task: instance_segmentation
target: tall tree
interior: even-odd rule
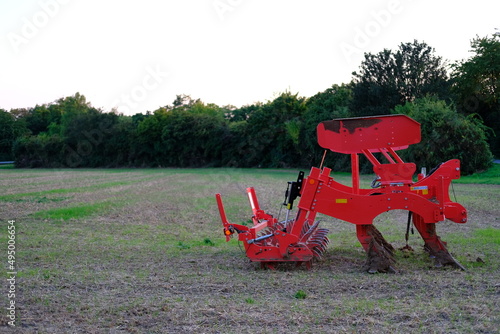
[[[25,117],[26,122],[28,129],[32,132],[33,136],[43,132],[49,132],[52,123],[52,128],[58,124],[60,124],[61,116],[61,109],[57,104],[48,105],[38,105],[33,108],[29,109]]]
[[[457,158],[461,160],[461,171],[465,174],[469,174],[486,169],[491,166],[492,156],[486,141],[486,128],[480,119],[472,115],[466,116],[460,113],[451,105],[442,100],[426,97],[396,107],[394,113],[408,115],[421,124],[421,131],[422,139],[420,143],[411,146],[407,149],[400,151],[403,158],[416,163],[420,167],[432,168],[447,160]]]
[[[397,105],[403,104],[432,93],[442,99],[448,98],[449,92],[449,83],[445,64],[441,57],[435,55],[435,50],[424,42],[415,41],[411,43],[402,43],[396,51],[385,49],[377,54],[365,53],[365,58],[360,67],[360,72],[353,72],[354,79],[353,100],[350,108],[352,113],[359,116],[369,115],[386,114]]]
[[[22,118],[16,119],[15,115],[0,108],[0,161],[13,160],[12,147],[15,140],[19,137],[28,133],[29,131],[26,127],[24,120]]]
[[[352,85],[335,85],[309,98],[306,103],[307,108],[303,115],[303,121],[304,125],[301,133],[299,146],[301,158],[301,164],[305,166],[314,165],[318,164],[324,151],[317,143],[317,135],[316,131],[317,125],[321,122],[337,118],[345,118],[350,116],[348,107],[352,100]],[[327,159],[326,163],[337,170],[342,166],[339,165],[346,165],[344,155],[331,152],[327,155]]]
[[[490,145],[493,152],[497,157],[500,157],[500,34],[495,34],[490,37],[477,37],[471,41],[471,50],[474,54],[471,58],[457,63],[452,66],[453,70],[452,76],[453,82],[452,88],[457,97],[457,105],[459,110],[467,114],[475,113],[480,115],[483,119],[486,125],[493,129],[495,136],[490,137]]]
[[[306,108],[305,98],[289,92],[284,92],[272,101],[265,104],[250,114],[247,120],[247,128],[246,145],[242,146],[240,153],[248,166],[284,167],[298,165],[300,158],[297,153],[296,146],[302,126],[302,116]]]
[[[195,110],[189,110],[175,109],[167,114],[165,120],[165,125],[162,130],[161,141],[161,148],[165,153],[164,165],[168,166],[187,167],[195,167],[220,166],[222,157],[221,153],[224,147],[226,130],[225,121],[222,117],[218,117],[209,111],[209,107],[205,107],[205,112],[200,112],[200,107]]]

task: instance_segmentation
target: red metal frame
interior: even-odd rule
[[[420,124],[405,115],[380,116],[331,120],[320,123],[317,128],[318,143],[324,148],[332,151],[351,155],[352,179],[352,187],[337,183],[330,174],[332,169],[312,167],[308,176],[301,181],[297,216],[293,220],[281,222],[261,209],[253,187],[247,190],[253,213],[253,227],[228,223],[220,195],[216,195],[227,241],[235,231],[244,244],[247,256],[253,261],[261,262],[264,266],[273,267],[275,262],[289,262],[305,263],[309,267],[313,258],[320,258],[328,243],[327,230],[318,228],[315,218],[320,213],[346,221],[356,225],[357,237],[370,258],[382,258],[388,261],[377,260],[374,271],[386,271],[392,264],[392,248],[373,225],[373,220],[382,213],[394,210],[405,210],[411,213],[414,225],[424,240],[426,249],[436,258],[438,264],[451,264],[460,268],[464,268],[453,259],[435,231],[435,224],[446,219],[459,223],[465,223],[467,219],[467,211],[463,206],[450,200],[449,187],[453,179],[460,179],[460,161],[455,159],[444,162],[428,175],[419,175],[417,181],[412,180],[417,166],[413,163],[405,163],[396,152],[420,141]],[[373,166],[373,170],[377,177],[378,187],[373,189],[360,189],[359,168],[359,154],[364,155]],[[388,161],[382,164],[375,154],[382,156]]]

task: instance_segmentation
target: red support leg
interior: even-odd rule
[[[366,252],[368,252],[371,239],[372,239],[368,231],[372,226],[373,225],[356,225],[356,229],[357,237],[359,241],[363,247]]]
[[[358,239],[365,250],[368,256],[365,268],[369,273],[384,272],[395,272],[395,269],[391,266],[396,262],[393,255],[394,253],[394,249],[391,244],[389,244],[375,226],[371,224],[364,225],[356,225],[356,230]]]
[[[418,231],[423,239],[425,243],[424,248],[431,256],[435,258],[436,262],[436,266],[451,265],[455,267],[464,270],[466,269],[457,261],[456,261],[448,251],[446,247],[446,242],[442,241],[436,233],[435,223],[425,223],[423,217],[413,213],[413,223],[415,227]]]

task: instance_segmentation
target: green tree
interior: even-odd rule
[[[201,105],[191,110],[174,109],[166,115],[166,123],[162,130],[161,141],[161,147],[165,154],[165,161],[167,166],[188,167],[220,166],[222,158],[221,153],[225,144],[224,140],[226,129],[226,124],[223,118],[219,115],[213,114],[216,110],[210,112],[211,108],[206,106],[204,112],[200,111]]]
[[[50,136],[45,134],[41,134],[36,136],[29,136],[19,137],[14,143],[13,148],[13,152],[15,156],[15,166],[21,168],[57,168],[68,167],[65,163],[64,146],[63,139],[57,135]]]
[[[111,112],[111,113],[102,113],[99,127],[97,130],[101,131],[101,138],[97,137],[98,133],[94,133],[94,140],[102,140],[102,149],[100,153],[102,156],[103,166],[108,167],[120,167],[132,165],[131,158],[132,151],[131,150],[134,132],[136,127],[132,118],[132,117],[121,115]]]
[[[198,100],[193,100],[187,95],[178,96],[173,106],[168,106],[158,109],[151,115],[138,122],[135,139],[132,145],[132,160],[135,165],[159,166],[195,167],[220,165],[225,158],[222,153],[227,143],[228,130],[225,118],[226,109],[221,108],[214,104],[206,104]]]
[[[23,118],[17,118],[11,113],[3,109],[0,109],[0,161],[10,161],[14,159],[14,156],[12,150],[13,145],[16,139],[20,137],[29,133]]]
[[[247,122],[245,143],[239,147],[242,151],[238,152],[245,166],[256,167],[280,167],[297,166],[300,162],[300,157],[296,148],[298,137],[303,126],[302,117],[306,107],[305,98],[286,91],[273,100],[263,105],[248,116]]]
[[[403,158],[409,161],[414,162],[420,167],[432,168],[445,161],[456,158],[461,159],[461,169],[463,174],[470,174],[491,167],[492,155],[486,140],[486,128],[480,119],[472,115],[466,116],[456,111],[452,106],[441,100],[427,97],[408,102],[402,106],[396,106],[393,113],[400,114],[406,114],[421,124],[421,142],[410,146],[408,149],[400,151]]]
[[[115,113],[103,113],[102,111],[91,106],[84,96],[77,93],[73,96],[67,97],[58,100],[57,103],[61,109],[61,114],[60,135],[64,139],[65,147],[65,151],[67,156],[66,163],[69,167],[93,167],[104,166],[104,161],[102,153],[106,140],[117,117]]]
[[[38,105],[33,108],[29,109],[25,117],[26,123],[28,128],[34,136],[44,132],[54,131],[54,128],[57,124],[59,127],[61,120],[61,108],[57,105],[53,104],[51,105]]]
[[[377,54],[365,53],[365,58],[360,67],[360,72],[353,72],[353,98],[350,110],[352,114],[358,116],[387,114],[396,106],[433,93],[443,100],[449,97],[449,83],[445,64],[441,57],[435,56],[435,50],[424,42],[420,43],[416,40],[412,43],[402,43],[396,51],[385,49]]]
[[[476,113],[482,117],[486,125],[493,129],[494,135],[489,140],[492,151],[500,158],[500,35],[496,34],[490,37],[477,37],[471,41],[471,48],[474,55],[468,59],[458,62],[452,66],[453,70],[452,75],[453,84],[452,88],[456,96],[458,109],[467,114],[471,114]]]
[[[306,103],[306,109],[302,117],[304,125],[300,138],[300,145],[301,165],[305,166],[318,165],[325,150],[318,145],[316,129],[319,123],[325,121],[333,119],[350,117],[349,106],[352,101],[352,85],[341,84],[343,85],[335,85],[309,98]],[[346,169],[348,166],[349,157],[341,154],[329,152],[325,163],[336,170]]]
[[[246,121],[252,113],[261,108],[263,104],[261,103],[257,103],[255,104],[243,106],[241,108],[235,109],[230,111],[227,118],[231,121],[234,122]]]
[[[27,108],[13,108],[15,109],[10,109],[10,111],[9,111],[15,118],[16,119],[23,119],[29,114],[30,110]]]
[[[121,116],[114,112],[106,113],[91,106],[83,95],[77,93],[73,96],[62,98],[49,105],[37,106],[29,111],[25,116],[26,122],[34,135],[17,140],[14,146],[17,166],[22,167],[115,167],[129,164],[131,140],[135,129],[135,125],[131,117]]]
[[[173,102],[172,107],[168,108],[169,109],[175,108],[179,108],[183,107],[188,109],[192,107],[195,103],[200,102],[200,99],[194,99],[189,95],[183,94],[179,94],[181,95],[176,95],[176,99]]]

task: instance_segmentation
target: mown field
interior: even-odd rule
[[[356,238],[354,225],[322,216],[322,226],[330,229],[330,245],[322,261],[315,263],[312,269],[261,270],[257,264],[249,262],[236,240],[225,242],[214,196],[218,192],[222,193],[229,220],[236,223],[247,222],[251,215],[244,188],[254,186],[263,208],[277,216],[287,182],[296,179],[297,171],[278,170],[202,169],[63,170],[30,170],[0,169],[0,201],[2,272],[4,292],[0,292],[0,332],[33,333],[406,333],[498,333],[500,320],[500,178],[490,173],[487,181],[479,176],[469,177],[454,185],[454,196],[469,210],[469,222],[463,225],[449,222],[438,223],[438,232],[455,258],[466,267],[466,271],[437,267],[422,249],[423,241],[416,235],[409,236],[414,253],[396,252],[398,273],[369,275],[363,271],[365,254]],[[9,328],[6,307],[10,301],[8,297],[7,228],[9,220],[16,220],[16,328]],[[378,217],[375,225],[396,248],[403,247],[407,215],[403,212],[391,212]],[[351,179],[345,174],[335,174],[338,181],[347,183]],[[372,177],[363,177],[364,184],[369,184]]]

